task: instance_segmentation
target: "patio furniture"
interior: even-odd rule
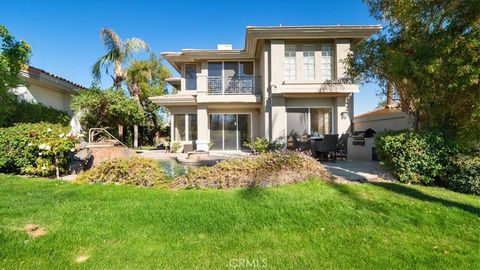
[[[331,160],[335,162],[336,160],[336,155],[335,155],[337,148],[338,139],[338,135],[336,134],[327,134],[329,135],[325,135],[323,140],[322,141],[315,144],[315,148],[316,156],[321,160]]]
[[[309,142],[299,141],[297,137],[295,136],[290,136],[292,137],[293,147],[294,151],[298,151],[302,152],[309,151],[310,149],[310,144]]]
[[[347,146],[348,142],[348,138],[349,134],[341,134],[340,138],[338,140],[337,146],[336,153],[335,153],[337,157],[340,157],[340,159],[345,159],[346,161],[348,157]]]
[[[310,137],[310,141],[311,153],[312,157],[316,158],[317,156],[316,149],[320,143],[322,143],[324,136],[322,135],[317,135],[319,136],[314,136]]]

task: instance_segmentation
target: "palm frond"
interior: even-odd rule
[[[102,42],[107,50],[108,51],[120,51],[122,47],[122,43],[121,39],[113,30],[106,28],[102,28],[101,33]]]
[[[147,51],[148,53],[150,52],[150,48],[148,44],[144,41],[142,39],[136,38],[131,38],[129,39],[128,39],[123,42],[121,51],[124,58],[124,61],[126,61],[130,58],[133,53],[141,51],[142,49]]]
[[[116,56],[114,52],[108,52],[107,54],[98,59],[96,63],[92,66],[92,75],[95,81],[101,81],[102,69],[105,68],[105,73],[109,75],[109,67],[113,62],[116,58]]]

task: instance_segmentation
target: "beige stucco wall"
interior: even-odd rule
[[[370,128],[376,131],[376,132],[380,132],[388,130],[402,130],[404,129],[413,128],[413,122],[411,118],[404,112],[400,112],[384,116],[378,116],[362,118],[358,118],[354,120],[354,130],[359,130],[357,131],[364,130]]]
[[[341,79],[346,77],[346,65],[344,62],[350,52],[351,42],[349,39],[336,39],[335,42],[335,50],[334,54],[336,59],[335,58],[336,71],[335,69],[336,77],[337,79]]]
[[[303,75],[303,59],[302,44],[315,44],[315,77],[320,79],[321,43],[332,44],[333,54],[332,79],[340,79],[345,77],[346,70],[344,60],[350,51],[351,39],[342,39],[328,38],[330,39],[294,40],[262,40],[258,46],[258,52],[255,56],[255,74],[262,77],[262,96],[257,98],[253,96],[207,96],[208,60],[199,60],[197,67],[197,90],[195,94],[198,106],[189,109],[183,108],[176,110],[180,113],[196,113],[198,121],[198,141],[206,141],[210,139],[208,127],[209,114],[213,112],[223,113],[234,112],[252,112],[252,121],[253,137],[265,137],[272,140],[286,140],[286,107],[333,107],[333,114],[332,133],[346,133],[350,131],[353,114],[353,93],[358,91],[358,85],[342,84],[334,85],[327,89],[324,83],[317,79],[313,81],[302,81]],[[296,69],[297,80],[285,83],[284,72],[284,56],[286,43],[298,43]],[[215,104],[231,105],[231,109],[213,109]],[[182,91],[186,85],[182,71]],[[300,98],[302,93],[312,95],[307,98]],[[328,97],[320,97],[324,92],[331,93]],[[241,109],[250,105],[257,108]],[[313,96],[322,92],[318,97]]]
[[[18,96],[20,100],[25,100],[29,102],[36,103],[40,103],[44,105],[52,107],[56,109],[71,113],[70,105],[72,97],[72,94],[61,90],[35,83],[36,82],[29,80],[31,81],[27,81],[27,85],[21,85],[17,88],[10,90]]]
[[[335,109],[336,121],[336,128],[335,133],[340,134],[350,133],[351,129],[351,125],[353,118],[353,101],[354,97],[353,94],[348,94],[350,95],[335,97],[335,103],[336,111]]]

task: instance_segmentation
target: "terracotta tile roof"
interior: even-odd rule
[[[79,88],[83,89],[87,89],[87,88],[79,84],[61,77],[57,75],[46,71],[32,66],[29,66],[25,68],[25,70],[32,74],[40,75],[42,73],[52,77],[63,81]]]

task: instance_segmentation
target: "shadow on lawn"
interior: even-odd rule
[[[241,198],[248,200],[251,200],[262,199],[266,196],[267,190],[266,192],[265,188],[259,187],[247,187],[249,188],[245,188],[241,189],[240,194]]]
[[[464,211],[480,216],[480,208],[467,204],[449,200],[432,196],[424,193],[416,189],[407,187],[407,186],[395,183],[383,182],[370,182],[369,184],[380,187],[393,192],[413,198],[427,202],[440,203],[448,207],[455,207]]]

